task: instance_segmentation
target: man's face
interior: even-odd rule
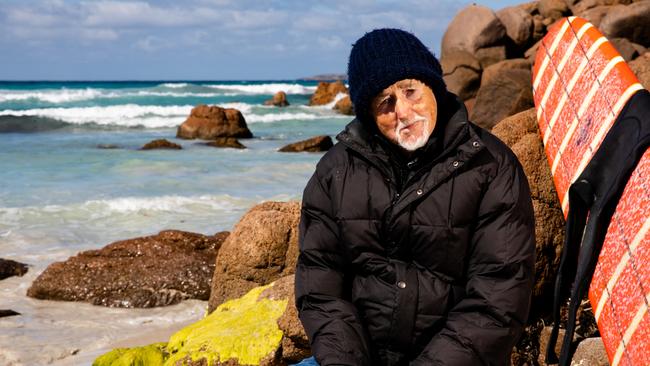
[[[421,81],[414,79],[404,79],[393,84],[382,91],[372,100],[371,110],[379,130],[388,140],[408,151],[413,151],[425,145],[435,126],[437,117],[437,105],[435,97],[431,89]]]

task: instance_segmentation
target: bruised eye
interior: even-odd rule
[[[383,111],[387,110],[389,107],[392,101],[392,96],[388,96],[382,99],[381,99],[377,105],[378,110]]]
[[[420,98],[421,94],[419,89],[415,88],[406,88],[402,90],[404,97],[411,101],[416,101]]]

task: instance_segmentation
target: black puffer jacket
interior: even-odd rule
[[[339,142],[320,161],[304,192],[300,232],[300,254],[296,271],[296,301],[302,323],[308,334],[314,354],[320,365],[508,365],[510,350],[520,335],[528,313],[534,270],[534,219],[527,180],[514,154],[496,137],[468,122],[465,107],[454,100],[451,117],[440,122],[426,147],[411,162],[401,163],[372,129],[355,120],[338,136]]]

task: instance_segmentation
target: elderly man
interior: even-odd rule
[[[301,321],[309,337],[314,358],[303,361],[303,365],[508,365],[512,347],[520,336],[528,315],[534,270],[534,219],[527,180],[515,156],[500,140],[468,121],[466,109],[444,86],[440,64],[428,49],[412,34],[398,29],[379,29],[366,34],[354,44],[349,58],[348,71],[350,94],[357,117],[337,137],[339,141],[320,161],[304,192],[300,230],[300,254],[296,270],[296,301]]]

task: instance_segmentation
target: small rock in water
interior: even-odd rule
[[[120,146],[115,144],[98,144],[96,147],[99,149],[116,149],[120,148]]]
[[[225,137],[219,137],[221,138],[217,138],[213,141],[212,141],[205,143],[205,145],[214,147],[223,148],[231,148],[244,149],[247,147],[242,144],[235,138]]]
[[[0,309],[0,318],[12,316],[21,315],[21,314],[12,310],[10,310]]]
[[[4,259],[0,258],[0,280],[5,279],[9,277],[16,276],[23,276],[28,270],[28,266],[25,264],[17,262],[12,260]]]
[[[317,136],[312,138],[294,143],[287,145],[278,150],[281,152],[320,152],[329,150],[333,146],[333,142],[329,136]]]
[[[232,108],[223,108],[216,106],[199,105],[192,109],[190,115],[178,128],[176,137],[186,139],[200,139],[211,140],[218,137],[226,137],[249,138],[254,137],[248,128],[244,117],[240,111]]]
[[[163,149],[182,149],[182,146],[178,144],[174,143],[171,142],[165,139],[158,139],[150,142],[144,145],[141,149],[142,150]]]
[[[340,93],[348,93],[347,87],[341,81],[337,81],[332,83],[324,82],[320,82],[316,90],[310,99],[309,106],[324,105],[334,101],[335,97]]]
[[[280,91],[276,93],[275,93],[272,99],[268,100],[264,102],[264,105],[271,105],[279,107],[284,107],[289,105],[289,103],[287,100],[287,96],[285,92],[284,91]]]
[[[335,110],[342,114],[347,115],[354,115],[353,105],[349,96],[346,96],[337,101],[333,108]]]

